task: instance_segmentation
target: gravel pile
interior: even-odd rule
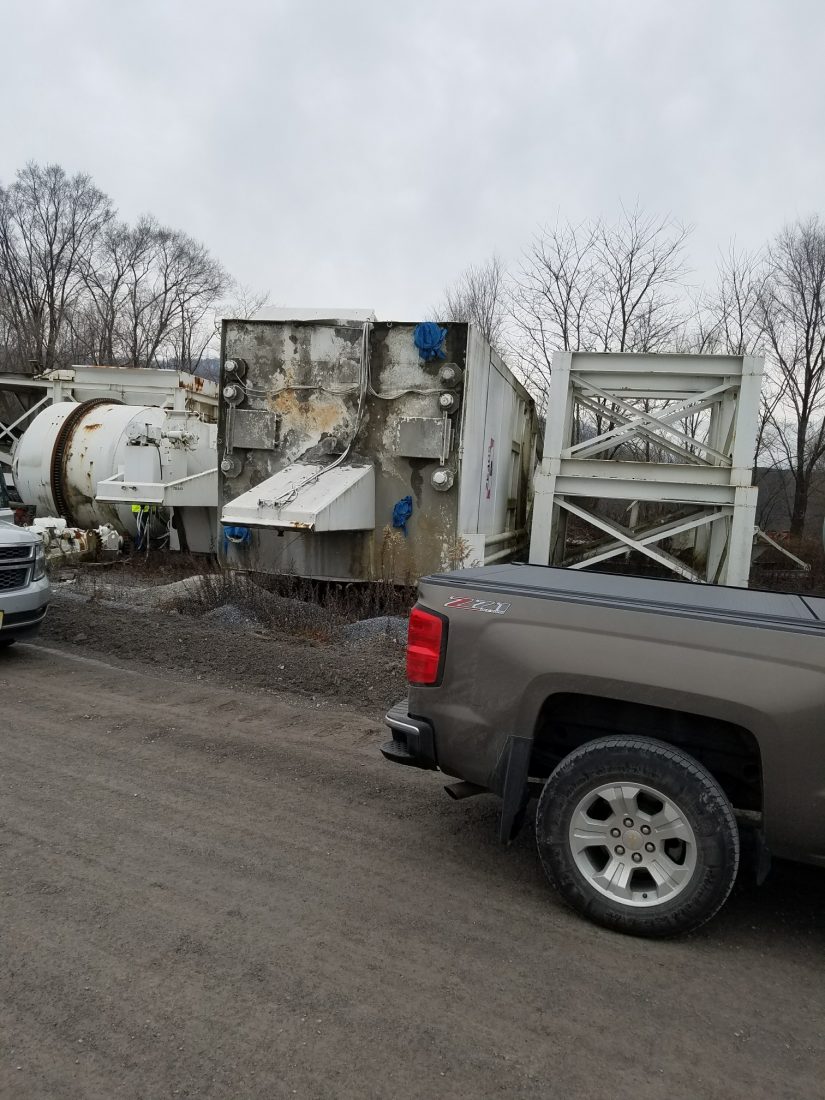
[[[203,621],[226,627],[236,627],[259,626],[261,621],[244,609],[232,604],[226,604],[205,613],[202,617]]]
[[[111,660],[136,661],[166,670],[252,689],[285,690],[354,707],[375,714],[403,698],[407,693],[403,648],[384,634],[362,639],[359,644],[299,637],[274,629],[262,629],[245,622],[235,625],[222,620],[223,614],[234,619],[245,609],[224,607],[212,620],[157,609],[130,607],[64,595],[57,589],[39,637],[44,645],[61,644],[96,652]]]
[[[398,617],[388,616],[383,616],[363,620],[343,626],[338,633],[349,643],[357,643],[383,636],[398,644],[405,645],[407,640],[407,620]]]

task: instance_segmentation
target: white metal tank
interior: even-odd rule
[[[217,541],[217,502],[216,425],[183,408],[125,405],[112,398],[98,398],[82,402],[57,402],[37,415],[16,445],[12,466],[16,488],[23,502],[35,506],[37,514],[62,516],[71,527],[94,528],[110,525],[122,534],[137,535],[136,509],[140,513],[142,534],[165,539],[170,548],[199,552],[215,552]]]
[[[134,532],[135,526],[130,505],[95,500],[98,482],[114,475],[125,463],[125,451],[135,430],[149,424],[160,429],[165,419],[164,409],[147,406],[137,407],[100,399],[79,403],[62,401],[47,408],[37,416],[19,441],[13,460],[13,474],[18,493],[24,502],[35,506],[39,515],[62,515],[70,525],[87,528],[111,524],[124,531]],[[158,481],[160,477],[160,458],[157,448],[145,447],[146,481]]]

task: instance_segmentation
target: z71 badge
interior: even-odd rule
[[[444,606],[447,608],[452,608],[470,610],[499,615],[505,614],[510,607],[510,603],[505,603],[489,600],[475,599],[471,597],[451,597]]]

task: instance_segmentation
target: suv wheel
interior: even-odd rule
[[[537,808],[536,833],[540,856],[546,874],[568,904],[583,915],[611,929],[635,935],[664,936],[688,933],[712,917],[727,899],[735,879],[739,861],[739,833],[731,806],[720,785],[700,763],[678,748],[653,739],[617,736],[588,742],[566,757],[547,780]]]

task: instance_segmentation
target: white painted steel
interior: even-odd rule
[[[113,522],[120,530],[134,532],[131,508],[96,502],[95,497],[98,481],[114,473],[122,462],[128,439],[128,429],[135,419],[160,426],[165,418],[160,408],[113,405],[92,407],[77,423],[67,450],[64,479],[71,505],[73,522],[81,527],[90,528]],[[16,488],[23,502],[34,506],[40,515],[57,515],[59,510],[52,491],[51,478],[52,457],[59,432],[64,422],[78,407],[75,402],[59,402],[40,412],[20,440],[14,454],[13,471]]]
[[[375,473],[373,465],[343,466],[327,470],[323,465],[292,464],[224,506],[222,523],[241,526],[308,529],[318,532],[372,530],[375,526]]]
[[[470,564],[478,558],[483,562],[491,560],[487,550],[513,534],[518,524],[515,502],[534,472],[536,441],[532,400],[504,363],[475,329],[469,328],[466,367],[463,391],[464,413],[461,424],[458,514],[458,530],[470,549],[464,564]]]
[[[213,550],[216,538],[216,426],[180,411],[153,406],[106,404],[93,406],[80,417],[67,440],[61,476],[64,494],[76,525],[88,528],[111,524],[122,533],[136,533],[132,504],[158,504],[183,508],[182,521],[186,531],[185,508],[212,509],[211,533],[205,536],[202,524],[197,523],[198,537],[186,540],[190,550]],[[34,505],[40,515],[53,515],[59,511],[52,487],[52,461],[59,433],[66,419],[79,408],[76,402],[55,403],[39,413],[17,444],[13,461],[14,481],[23,503]]]
[[[747,586],[754,538],[757,491],[751,484],[764,360],[753,356],[668,355],[560,352],[554,355],[543,460],[536,477],[529,561],[538,564],[570,564],[580,569],[634,549],[689,580]],[[626,527],[596,514],[581,498],[624,501],[656,501],[693,506],[694,511],[679,521],[653,528]],[[607,542],[576,560],[570,560],[564,516],[571,513],[610,536]],[[610,459],[610,451],[634,436],[653,441],[679,461],[650,463]],[[609,403],[611,426],[590,439],[577,441],[573,434],[577,407],[593,414],[599,401]],[[655,543],[694,530],[697,559],[704,559],[704,568],[690,568]],[[709,418],[707,433],[696,439],[677,423],[703,410]],[[668,400],[667,407],[650,411],[632,403],[644,399]]]
[[[181,532],[190,550],[211,551],[217,547],[217,383],[181,372],[153,369],[86,366],[74,366],[35,376],[0,374],[0,388],[42,396],[12,424],[0,425],[0,461],[13,466],[15,483],[23,501],[33,504],[41,514],[57,511],[51,487],[51,462],[58,430],[71,411],[91,400],[112,401],[111,405],[100,405],[78,423],[71,434],[62,473],[73,519],[91,527],[102,520],[114,524],[121,533],[134,533],[133,504],[155,504],[175,511],[175,523],[170,529],[170,546],[178,545]],[[139,447],[128,440],[149,428],[155,436]]]

